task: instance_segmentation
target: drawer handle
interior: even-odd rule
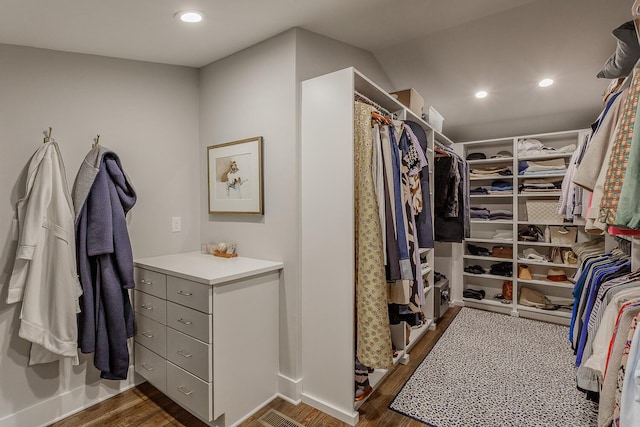
[[[148,281],[144,279],[141,279],[141,283],[147,285],[153,285],[153,282],[152,281]]]
[[[182,318],[180,318],[179,317],[178,322],[182,323],[186,325],[190,325],[194,322],[191,321],[185,320]]]
[[[146,337],[148,338],[152,338],[154,337],[153,334],[149,333],[150,332],[143,331],[141,334]]]
[[[178,350],[177,353],[182,356],[186,358],[191,358],[192,356],[192,354],[188,353],[184,353],[183,350]]]
[[[142,363],[141,365],[145,370],[149,371],[153,371],[154,369],[153,367],[149,367],[146,363]]]
[[[191,292],[183,291],[181,290],[177,292],[180,295],[187,296],[191,296],[192,294]]]
[[[144,304],[141,304],[141,307],[146,310],[153,310],[153,306]]]
[[[178,386],[177,389],[182,393],[185,395],[190,396],[193,392],[192,390],[188,390],[188,389],[182,386]]]

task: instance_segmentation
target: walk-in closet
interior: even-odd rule
[[[501,426],[640,427],[640,129],[640,0],[475,0],[396,2],[381,0],[159,1],[155,0],[69,1],[7,0],[0,7],[0,420],[0,427],[183,426],[247,427],[402,426],[470,427]]]

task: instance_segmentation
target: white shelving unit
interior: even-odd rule
[[[302,305],[302,401],[351,425],[355,425],[360,417],[357,411],[362,402],[354,402],[354,363],[355,359],[354,332],[354,280],[355,276],[354,255],[354,202],[353,192],[354,91],[358,92],[391,112],[397,113],[399,119],[415,121],[425,130],[429,142],[427,152],[433,175],[433,149],[434,141],[451,146],[451,141],[352,67],[302,82],[301,172],[302,176],[301,257]],[[393,364],[406,363],[412,346],[433,326],[433,280],[434,250],[421,248],[420,253],[427,261],[421,270],[427,279],[426,292],[426,303],[422,308],[428,323],[411,330],[409,345],[406,344],[405,325],[390,325],[392,338],[398,352]],[[368,377],[374,390],[384,378],[392,372],[392,370],[377,370]],[[327,126],[322,117],[331,117],[331,125]],[[434,179],[432,174],[430,181],[432,195]],[[329,166],[332,173],[326,174]]]
[[[510,209],[513,213],[513,220],[483,220],[475,219],[471,221],[471,238],[465,240],[463,247],[463,266],[480,265],[489,273],[491,264],[498,262],[511,262],[513,269],[512,277],[483,274],[462,273],[460,280],[452,280],[452,285],[463,287],[452,295],[460,295],[465,288],[480,289],[485,290],[485,299],[462,298],[461,304],[510,314],[516,316],[524,316],[563,324],[567,324],[570,318],[570,310],[542,310],[518,304],[518,291],[523,285],[540,291],[551,299],[562,302],[571,298],[572,282],[555,282],[545,279],[548,268],[559,268],[564,270],[570,278],[578,266],[517,258],[527,248],[532,248],[544,255],[549,255],[549,250],[554,247],[570,248],[572,244],[518,241],[518,227],[529,225],[537,225],[543,229],[548,225],[575,225],[567,222],[542,222],[528,221],[526,205],[527,201],[536,200],[559,200],[561,191],[541,192],[519,192],[519,186],[525,179],[548,178],[562,179],[565,173],[533,174],[518,175],[518,166],[520,161],[534,161],[556,159],[563,159],[567,165],[573,153],[562,153],[528,156],[518,156],[518,141],[525,139],[535,139],[541,141],[545,146],[557,148],[571,144],[578,146],[581,139],[585,137],[587,130],[570,131],[486,140],[461,143],[461,153],[466,157],[469,153],[482,152],[488,158],[468,161],[471,168],[496,167],[509,167],[515,175],[509,176],[493,175],[489,177],[471,177],[471,190],[480,187],[489,189],[493,180],[501,180],[513,183],[513,190],[511,194],[471,195],[471,206],[491,209]],[[471,255],[467,249],[468,244],[485,247],[491,251],[493,246],[509,246],[513,248],[513,258],[509,259]],[[505,280],[511,280],[513,284],[513,297],[508,305],[494,297],[502,292],[502,285]],[[497,229],[511,230],[515,240],[494,239],[493,235]],[[522,265],[528,265],[533,277],[531,280],[518,279],[518,267]],[[494,158],[500,151],[509,151],[513,156]],[[586,240],[587,236],[580,232],[577,240]]]

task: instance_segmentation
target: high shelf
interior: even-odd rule
[[[397,101],[354,68],[348,68],[302,82],[301,166],[302,184],[301,192],[302,208],[301,232],[302,328],[302,375],[304,379],[302,401],[351,425],[357,424],[359,403],[354,402],[355,308],[354,165],[354,96],[356,91],[402,119],[417,122],[424,128],[428,139],[427,155],[433,172],[433,140],[451,146],[451,141]],[[433,249],[422,249],[421,254],[424,259],[423,274],[426,279],[426,303],[422,308],[428,323],[417,329],[411,330],[409,344],[398,349],[398,357],[394,359],[394,365],[406,361],[411,348],[433,324]],[[405,327],[391,327],[392,342],[402,343],[405,339]],[[374,389],[384,377],[389,374],[389,370],[377,370],[368,378]],[[433,174],[429,182],[433,194]]]
[[[571,309],[543,310],[518,304],[519,291],[525,286],[543,293],[555,303],[562,304],[571,303],[573,285],[570,281],[557,282],[546,280],[549,268],[563,269],[569,278],[574,274],[577,264],[543,262],[519,259],[518,254],[522,255],[526,249],[534,249],[537,253],[548,256],[553,247],[564,249],[570,248],[571,244],[552,243],[543,241],[519,241],[518,236],[519,228],[531,225],[538,226],[544,233],[546,226],[578,226],[578,241],[587,240],[582,227],[560,218],[551,218],[542,221],[537,218],[529,219],[527,205],[542,201],[557,204],[561,196],[561,191],[520,192],[519,188],[525,179],[548,178],[562,180],[565,172],[518,175],[519,162],[559,159],[568,165],[573,153],[552,152],[526,156],[518,154],[518,142],[533,138],[548,147],[558,149],[573,143],[577,148],[588,133],[588,129],[468,142],[457,144],[457,150],[465,157],[472,153],[483,153],[487,159],[468,160],[470,168],[510,167],[513,176],[492,175],[470,178],[470,189],[485,188],[490,194],[471,195],[471,206],[493,210],[510,210],[513,214],[513,219],[507,220],[503,219],[493,220],[475,219],[471,221],[471,236],[463,244],[463,267],[479,265],[487,271],[483,274],[462,271],[460,280],[453,280],[452,285],[463,287],[452,295],[462,295],[464,289],[484,290],[486,296],[482,299],[466,298],[456,302],[463,305],[568,325]],[[513,255],[506,259],[489,256],[480,256],[470,253],[469,244],[485,248],[492,252],[494,245],[512,248]],[[489,273],[491,265],[499,262],[512,263],[512,278]],[[504,280],[513,281],[513,297],[508,300],[494,298],[501,293]],[[492,191],[491,187],[498,179],[513,186],[512,193]],[[526,264],[533,276],[530,280],[518,279],[518,270]],[[496,231],[511,232],[513,240],[496,238]]]

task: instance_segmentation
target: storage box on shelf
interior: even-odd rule
[[[525,241],[518,238],[518,227],[537,225],[544,231],[547,224],[557,226],[568,225],[563,215],[556,213],[561,194],[560,190],[535,190],[519,191],[525,180],[545,178],[550,182],[557,182],[563,179],[566,170],[530,172],[519,176],[519,168],[525,160],[531,168],[531,162],[550,160],[567,165],[574,151],[561,151],[570,144],[577,146],[587,130],[571,131],[461,143],[464,158],[474,153],[468,161],[471,169],[481,169],[509,167],[515,175],[507,176],[473,174],[470,189],[485,188],[489,192],[493,181],[498,180],[513,184],[513,192],[509,194],[496,193],[471,195],[471,206],[502,209],[510,206],[514,216],[513,220],[502,220],[494,221],[473,219],[471,226],[471,236],[465,243],[490,247],[497,244],[510,245],[513,249],[513,297],[508,304],[493,297],[502,293],[504,277],[488,274],[475,275],[467,272],[462,273],[460,282],[462,289],[483,289],[486,295],[484,299],[463,298],[463,304],[482,308],[566,324],[568,322],[566,309],[554,310],[543,310],[518,304],[518,290],[525,286],[539,291],[562,304],[571,298],[572,283],[567,281],[557,283],[546,278],[550,268],[564,270],[569,277],[575,273],[576,265],[517,259],[525,249],[531,248],[546,256],[553,247],[568,249],[572,245],[568,242]],[[525,140],[538,140],[545,146],[556,150],[545,150],[541,152],[518,152],[519,142]],[[484,258],[468,253],[465,246],[464,266],[474,265],[489,266],[497,261],[493,256]],[[518,266],[527,265],[533,276],[529,279],[518,279]],[[586,235],[578,232],[577,241],[586,240]],[[535,147],[535,142],[527,145]],[[509,239],[509,232],[514,240]]]

